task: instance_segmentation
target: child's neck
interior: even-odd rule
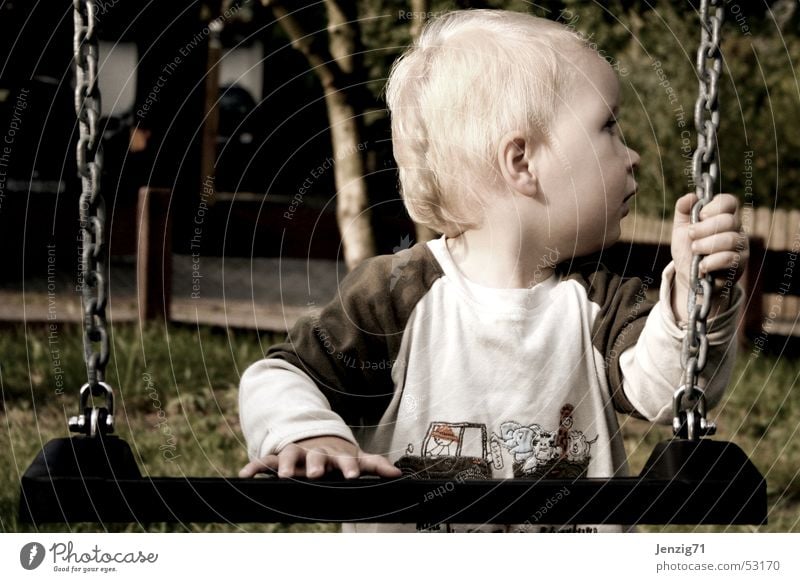
[[[553,274],[554,268],[560,261],[559,252],[553,248],[539,246],[529,241],[523,241],[520,232],[491,232],[487,229],[469,230],[456,237],[445,239],[450,254],[459,270],[471,281],[482,286],[494,288],[530,288],[547,279]]]

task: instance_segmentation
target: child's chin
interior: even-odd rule
[[[593,246],[593,249],[584,254],[592,254],[607,249],[617,243],[620,238],[620,231],[618,227],[617,229],[606,231]]]

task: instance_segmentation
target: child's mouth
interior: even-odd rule
[[[622,206],[623,212],[623,216],[627,216],[629,212],[629,201],[637,194],[638,190],[638,184],[631,193],[626,196],[623,200]]]

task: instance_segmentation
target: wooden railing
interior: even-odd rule
[[[766,333],[785,336],[800,336],[800,296],[800,263],[797,259],[800,254],[800,210],[774,210],[762,208],[743,207],[742,222],[750,241],[750,256],[742,282],[746,288],[747,296],[742,325],[743,333],[752,339]],[[646,274],[668,263],[672,223],[671,219],[633,216],[623,221],[621,240],[623,249],[627,249],[625,269],[627,273],[637,275]]]
[[[742,282],[747,294],[741,328],[743,336],[753,339],[765,333],[786,336],[800,336],[800,264],[796,261],[800,253],[800,210],[787,211],[745,207],[742,213],[743,226],[750,239],[750,256]],[[164,245],[169,243],[169,224],[165,221],[167,192],[143,190],[140,194],[139,221],[139,304],[142,317],[169,319],[170,251]],[[671,219],[652,218],[633,215],[623,221],[620,243],[606,251],[603,260],[613,270],[631,276],[649,277],[652,281],[651,289],[657,290],[661,272],[670,260]],[[237,195],[235,204],[242,207],[239,214],[229,213],[235,218],[259,216],[262,221],[272,220],[271,215],[279,216],[284,209],[280,203],[264,205],[263,197],[249,198]],[[316,232],[329,232],[328,240],[336,238],[335,212],[311,209],[306,219],[313,222]],[[311,258],[329,258],[321,248],[336,248],[336,244],[327,244],[310,252]],[[222,206],[227,217],[233,200],[223,199]],[[229,231],[252,233],[252,225],[245,229],[233,228]],[[257,206],[258,212],[249,212],[248,205]],[[253,249],[249,238],[247,248]],[[310,250],[303,245],[304,254]]]

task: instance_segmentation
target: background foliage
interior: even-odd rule
[[[434,14],[457,7],[488,7],[526,11],[569,24],[617,62],[623,97],[620,125],[626,142],[641,154],[637,211],[650,215],[671,215],[676,198],[693,189],[684,171],[691,160],[684,157],[682,131],[691,131],[691,149],[695,144],[693,114],[698,82],[695,71],[696,49],[700,38],[698,1],[611,0],[603,3],[578,0],[527,2],[516,0],[497,0],[488,2],[432,1],[430,10]],[[800,204],[800,133],[795,130],[800,114],[800,87],[794,67],[800,56],[800,10],[795,2],[785,0],[753,2],[726,0],[727,17],[723,29],[723,73],[720,80],[721,125],[719,135],[722,190],[744,196],[743,162],[746,151],[753,151],[754,189],[748,202],[770,208],[797,208]],[[408,1],[394,0],[383,2],[360,0],[362,37],[367,48],[365,59],[372,92],[379,97],[391,64],[409,42]],[[680,127],[677,109],[682,108],[686,127]],[[660,62],[661,76],[655,64]]]

